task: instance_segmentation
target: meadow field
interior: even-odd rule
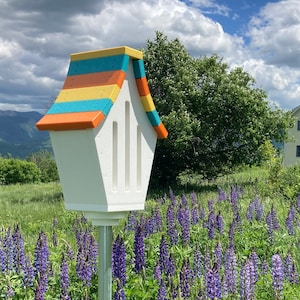
[[[300,299],[299,273],[300,269],[300,198],[287,196],[275,187],[267,170],[259,168],[252,168],[209,182],[190,175],[182,178],[182,185],[159,191],[149,193],[144,211],[132,212],[113,229],[113,299],[147,300],[182,299],[198,300],[205,299]],[[97,299],[97,232],[81,213],[69,212],[64,209],[63,196],[59,182],[46,184],[0,185],[0,299]]]

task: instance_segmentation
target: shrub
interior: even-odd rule
[[[32,162],[30,162],[18,159],[8,158],[0,158],[0,183],[3,184],[29,183],[39,182],[41,177],[41,173],[37,166]]]
[[[281,193],[287,198],[293,200],[291,199],[296,199],[297,197],[300,193],[300,165],[293,165],[295,166],[290,166],[283,169],[279,176],[278,181],[278,188]]]

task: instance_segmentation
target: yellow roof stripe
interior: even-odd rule
[[[129,56],[133,59],[143,59],[143,53],[140,51],[126,46],[122,46],[122,47],[109,48],[102,50],[96,50],[92,51],[75,53],[70,55],[71,59],[71,61],[75,61],[103,57],[119,55],[127,55]]]
[[[111,99],[111,101],[115,102],[119,94],[120,90],[119,86],[115,84],[111,85],[100,86],[90,87],[79,88],[69,89],[65,89],[61,90],[55,102],[62,102],[77,101],[88,100],[106,98]]]
[[[155,108],[155,107],[151,94],[149,94],[145,96],[140,96],[144,109],[146,112],[150,112],[156,109]]]

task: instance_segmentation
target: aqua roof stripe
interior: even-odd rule
[[[134,60],[132,61],[133,65],[134,73],[136,79],[146,77],[146,75],[144,65],[144,61],[142,60]]]
[[[106,115],[108,114],[113,104],[113,103],[110,99],[106,98],[101,98],[103,99],[86,100],[80,101],[64,102],[60,102],[54,103],[48,111],[47,114],[59,114],[63,113],[80,112],[97,111],[101,111]]]
[[[156,110],[156,109],[151,112],[146,112],[147,115],[149,119],[152,126],[158,126],[161,122],[160,118]]]
[[[127,71],[129,60],[129,56],[127,55],[114,55],[116,56],[111,56],[96,58],[81,60],[75,61],[71,61],[70,64],[67,76],[75,75],[86,74],[98,72],[101,72],[117,70],[123,70],[124,72],[128,72]]]

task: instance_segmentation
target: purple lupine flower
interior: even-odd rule
[[[145,224],[144,231],[145,237],[146,237],[154,233],[154,228],[153,219],[151,215],[150,217],[146,217],[145,220]]]
[[[6,256],[4,251],[1,246],[2,242],[1,237],[0,240],[0,268],[1,272],[3,272],[4,274],[6,267],[6,259],[5,261]]]
[[[52,237],[52,243],[55,248],[58,244],[58,241],[57,234],[55,230],[53,230]]]
[[[258,272],[259,262],[259,258],[256,252],[254,251],[252,251],[251,255],[250,253],[250,258],[249,258],[253,264],[253,271],[255,283],[258,281],[258,275],[259,277]]]
[[[268,234],[270,243],[273,243],[274,239],[274,227],[273,220],[271,212],[269,212],[266,216],[266,221]]]
[[[160,281],[158,292],[157,300],[167,300],[167,291],[165,283],[162,281]]]
[[[38,239],[35,249],[34,258],[34,269],[35,275],[39,277],[38,286],[38,290],[41,290],[44,294],[48,289],[48,279],[49,259],[49,253],[47,237],[45,233],[41,232]]]
[[[225,254],[224,259],[224,268],[225,274],[224,274],[226,282],[228,287],[228,291],[233,294],[237,291],[237,261],[235,253],[234,248],[228,248]]]
[[[255,204],[255,200],[252,200],[249,204],[248,208],[247,209],[246,216],[247,220],[252,221],[254,220]]]
[[[291,206],[288,212],[287,218],[286,218],[285,222],[288,232],[289,235],[294,235],[294,223],[295,213],[293,207],[294,206]]]
[[[205,253],[204,258],[204,263],[203,261],[204,266],[203,266],[204,268],[204,272],[207,272],[205,271],[211,268],[211,256],[209,251],[207,247]]]
[[[284,275],[283,264],[281,258],[279,254],[276,254],[272,256],[272,271],[273,287],[276,299],[281,299],[282,297],[283,287]]]
[[[166,217],[166,222],[167,232],[170,240],[170,244],[173,245],[178,243],[178,233],[176,228],[175,219],[174,207],[171,205],[170,205],[167,210]]]
[[[69,273],[67,261],[65,259],[64,255],[63,255],[60,267],[60,281],[61,295],[61,299],[64,300],[71,300],[71,299],[68,293],[68,289],[70,285],[69,277]]]
[[[189,299],[190,295],[190,282],[192,275],[190,267],[189,260],[187,259],[186,258],[183,262],[183,264],[180,273],[180,287],[181,295],[183,299]]]
[[[33,286],[34,278],[34,270],[29,256],[28,255],[25,259],[25,264],[23,270],[24,274],[23,277],[23,283],[25,287],[29,287]]]
[[[198,223],[199,221],[198,211],[197,207],[193,207],[191,211],[191,224],[194,225]]]
[[[288,253],[284,260],[284,274],[286,279],[291,283],[298,283],[298,274],[296,270],[294,261],[290,253]]]
[[[66,258],[69,260],[73,260],[75,255],[73,250],[71,246],[68,244],[67,247],[65,254],[66,252]]]
[[[22,270],[20,269],[24,269],[25,263],[24,245],[22,235],[18,225],[17,225],[14,230],[13,235],[12,233],[12,238],[14,242],[13,251],[13,260],[14,258],[13,265],[13,269],[18,273]]]
[[[90,233],[88,236],[88,256],[92,270],[93,275],[94,274],[97,274],[97,262],[98,248],[98,244],[97,244],[95,239],[94,236]]]
[[[208,216],[207,227],[208,225],[208,235],[209,239],[214,239],[215,237],[216,217],[213,211],[210,211],[209,215]]]
[[[271,215],[273,227],[274,230],[278,230],[280,229],[280,225],[277,217],[277,213],[275,209],[273,204],[272,203],[271,211]]]
[[[44,300],[45,294],[45,289],[44,285],[45,279],[45,275],[41,274],[38,274],[38,278],[37,280],[35,289],[34,294],[34,300]]]
[[[256,220],[259,221],[263,219],[264,210],[263,205],[259,200],[257,197],[255,203]]]
[[[203,264],[203,260],[202,255],[197,245],[195,252],[194,250],[193,268],[193,276],[196,277],[200,278],[202,276],[203,270],[202,272],[203,267],[202,262]]]
[[[222,297],[222,287],[220,278],[219,273],[217,267],[213,267],[215,268],[208,268],[210,269],[206,270],[205,277],[205,293],[207,298],[210,299],[221,299]]]
[[[177,218],[179,223],[181,227],[181,236],[183,244],[187,245],[190,241],[190,237],[189,218],[189,209],[186,207],[180,207],[178,210],[177,214]]]
[[[127,223],[125,227],[125,230],[135,230],[137,223],[137,218],[138,212],[136,211],[131,211],[128,213],[127,222]]]
[[[116,300],[123,300],[127,299],[125,297],[125,293],[122,286],[121,287],[120,282],[117,282],[117,287],[115,293],[114,291],[113,299]]]
[[[191,202],[193,207],[196,207],[198,204],[197,196],[195,192],[193,192],[190,194]]]
[[[221,189],[223,188],[218,187],[218,196],[217,201],[219,202],[227,200],[227,196],[226,192]]]
[[[251,201],[248,207],[246,216],[249,221],[253,221],[255,219],[258,221],[262,220],[263,214],[263,206],[261,202],[259,200],[257,196],[256,196],[254,200]]]
[[[158,261],[154,268],[154,279],[158,280],[159,283],[162,279],[162,276],[161,267],[159,262]]]
[[[268,263],[266,259],[264,259],[261,265],[261,274],[265,274],[269,271],[269,267]]]
[[[48,269],[49,252],[47,238],[46,234],[43,232],[41,232],[38,239],[35,250],[35,254],[34,265],[35,273],[39,272],[42,273],[46,273]]]
[[[135,232],[134,245],[134,252],[135,272],[138,273],[139,273],[144,269],[145,265],[145,254],[144,235],[143,230],[140,224],[139,227],[138,225]]]
[[[171,188],[170,187],[169,193],[172,206],[175,207],[176,205],[176,197],[173,192]]]
[[[78,251],[76,262],[76,273],[78,278],[83,282],[84,286],[91,286],[92,273],[92,269],[90,264],[88,256],[86,255],[82,249],[83,248],[79,248]]]
[[[156,231],[161,231],[162,227],[162,218],[160,210],[157,206],[154,213],[154,217],[155,223],[154,221],[155,227],[155,231],[158,232]]]
[[[214,200],[210,199],[212,200],[208,200],[208,211],[210,212],[214,212]]]
[[[215,259],[215,260],[217,267],[217,268],[219,272],[222,266],[222,259],[223,261],[222,252],[222,246],[220,241],[218,241],[215,247],[214,253]]]
[[[235,226],[240,233],[242,230],[242,220],[239,213],[237,212],[234,217],[234,220]]]
[[[200,219],[201,220],[205,219],[206,216],[204,208],[200,206],[198,211],[198,215]]]
[[[229,237],[229,246],[230,248],[234,248],[234,243],[235,227],[235,223],[234,221],[230,224],[229,229],[228,235]]]
[[[122,287],[123,286],[124,286],[126,282],[126,248],[124,242],[124,240],[118,235],[116,239],[113,244],[112,255],[112,273],[113,277],[119,280]]]
[[[2,272],[5,274],[13,269],[14,261],[14,243],[10,227],[7,230],[3,239],[3,255],[4,259],[2,265]]]
[[[188,203],[186,195],[183,195],[181,198],[181,203],[183,207],[185,207],[189,204]]]
[[[79,279],[83,282],[84,286],[91,286],[91,281],[93,273],[93,267],[95,263],[93,258],[91,257],[90,242],[91,241],[90,232],[87,230],[79,232],[76,234],[77,240],[78,249],[76,261],[76,273]]]
[[[242,266],[240,272],[240,297],[241,299],[250,300],[254,298],[255,292],[255,281],[254,268],[252,260],[248,260]]]
[[[216,228],[221,235],[223,235],[224,231],[224,221],[220,211],[219,211],[218,215],[216,217]]]
[[[167,241],[165,240],[164,236],[162,236],[160,241],[159,254],[159,263],[161,267],[161,271],[166,273],[169,267],[169,253]]]
[[[166,270],[166,274],[169,278],[174,276],[175,274],[176,269],[175,262],[174,258],[173,257],[172,252],[169,256],[168,263],[168,269]]]

